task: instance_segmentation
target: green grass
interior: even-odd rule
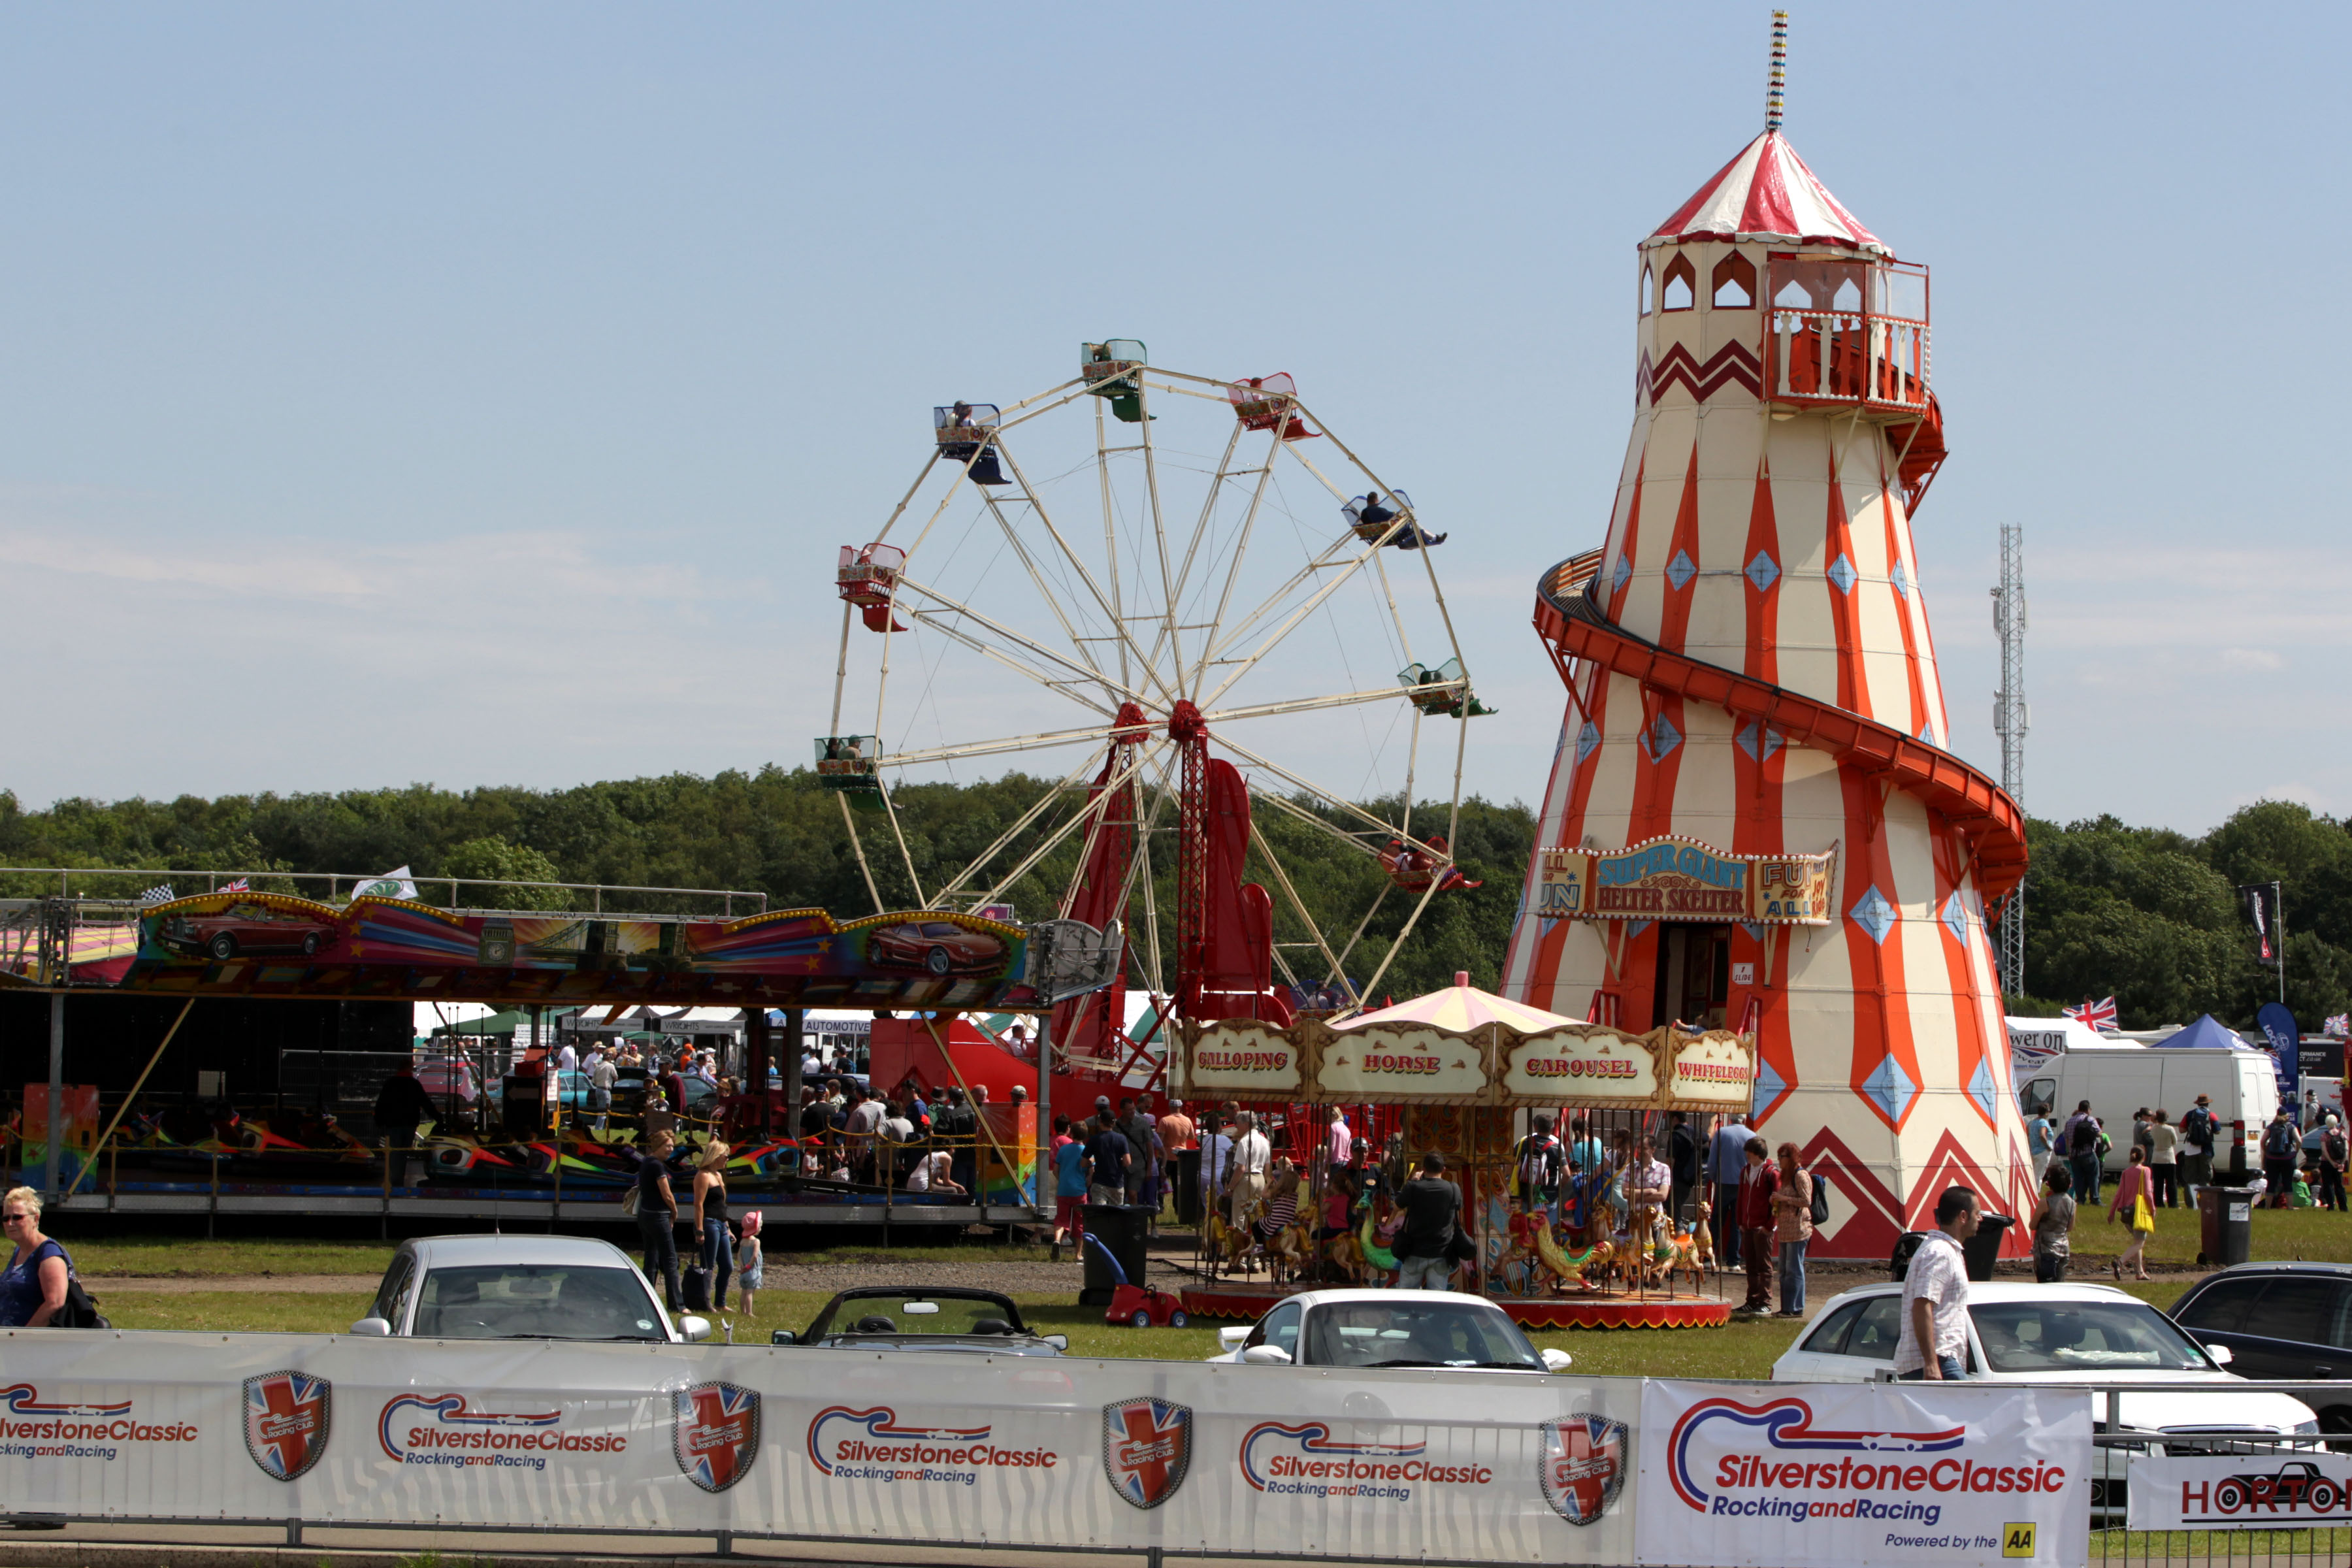
[[[208,1241],[180,1236],[73,1237],[58,1236],[71,1254],[79,1275],[93,1280],[112,1277],[183,1278],[231,1277],[257,1278],[293,1275],[381,1275],[394,1253],[392,1243],[295,1239],[275,1240],[223,1239]]]
[[[1536,1331],[1529,1335],[1538,1346],[1557,1346],[1572,1355],[1575,1371],[1589,1375],[1673,1374],[1704,1378],[1764,1378],[1792,1337],[1789,1324],[1737,1321],[1722,1329],[1662,1331]],[[369,1295],[106,1291],[100,1290],[100,1308],[118,1328],[214,1331],[341,1332],[368,1309]],[[1105,1323],[1102,1309],[1075,1306],[1067,1296],[1015,1294],[1025,1321],[1039,1331],[1066,1333],[1073,1355],[1098,1359],[1202,1360],[1218,1352],[1217,1323],[1140,1330]],[[803,1329],[829,1298],[823,1293],[762,1291],[756,1319],[730,1311],[738,1343],[764,1343],[773,1328]]]
[[[132,1237],[70,1243],[107,1315],[121,1328],[219,1331],[341,1332],[367,1309],[367,1295],[193,1291],[183,1294],[105,1289],[106,1279],[127,1276],[203,1277],[380,1273],[393,1251],[386,1244],[359,1242],[223,1240]],[[1533,1342],[1568,1351],[1575,1372],[1589,1375],[1671,1375],[1761,1380],[1795,1336],[1786,1322],[1737,1321],[1720,1329],[1672,1331],[1533,1331]],[[1216,1324],[1141,1331],[1105,1324],[1100,1309],[1079,1307],[1064,1294],[1015,1293],[1025,1317],[1041,1331],[1068,1334],[1071,1354],[1087,1357],[1199,1360],[1217,1352]],[[2307,1210],[2257,1211],[2252,1217],[2254,1258],[2352,1262],[2352,1216]],[[923,1261],[1044,1260],[1045,1248],[974,1243],[967,1247],[835,1247],[790,1255],[793,1262],[859,1267],[886,1280],[892,1265]],[[733,1313],[737,1342],[764,1342],[772,1328],[804,1328],[828,1298],[821,1292],[762,1291],[756,1320]],[[2122,1230],[2092,1215],[2077,1225],[2074,1279],[2104,1283],[2105,1263],[2125,1243]],[[2199,1234],[2193,1212],[2159,1212],[2150,1265],[2178,1271],[2191,1268]],[[2189,1283],[2176,1279],[2122,1283],[2123,1289],[2159,1308],[2168,1308]],[[1816,1279],[1816,1295],[1863,1281]]]
[[[118,1329],[194,1331],[203,1331],[341,1332],[368,1311],[373,1294],[220,1292],[194,1291],[185,1293],[106,1291],[101,1280],[90,1293],[98,1300],[100,1312]]]

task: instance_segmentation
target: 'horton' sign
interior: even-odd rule
[[[1548,847],[1540,852],[1537,914],[1543,919],[1582,918],[1824,924],[1830,921],[1832,853],[1815,855],[1734,856],[1693,839],[1667,836],[1617,851]]]

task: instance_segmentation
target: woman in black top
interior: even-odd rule
[[[693,1180],[695,1231],[699,1242],[699,1261],[709,1276],[709,1299],[711,1310],[723,1310],[727,1285],[732,1271],[733,1257],[727,1211],[728,1195],[723,1171],[732,1150],[725,1142],[714,1139],[705,1146]]]
[[[678,1211],[665,1163],[676,1141],[671,1133],[660,1131],[648,1138],[637,1169],[637,1223],[645,1256],[645,1273],[662,1283],[666,1306],[673,1315],[680,1310],[680,1276],[675,1232]]]

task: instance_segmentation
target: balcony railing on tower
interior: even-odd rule
[[[1847,405],[1897,417],[1924,412],[1930,404],[1931,348],[1926,268],[1897,263],[1867,263],[1776,251],[1768,261],[1764,352],[1767,401],[1801,406]]]

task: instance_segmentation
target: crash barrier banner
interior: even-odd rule
[[[1786,1568],[1850,1568],[1853,1564],[2084,1565],[2088,1560],[2092,1413],[2085,1391],[1965,1384],[1790,1384],[1785,1387],[1648,1381],[1643,1394],[1638,1492],[1640,1552],[1643,1562]]]
[[[2023,1529],[2027,1547],[2004,1560],[2080,1564],[2087,1553],[2086,1486],[2018,1497],[1904,1485],[1908,1468],[1949,1462],[2078,1480],[2090,1456],[2088,1396],[1968,1389],[1911,1395],[1810,1387],[1654,1385],[1647,1421],[1639,1381],[1423,1369],[1353,1370],[711,1345],[386,1341],[332,1336],[0,1331],[0,1510],[78,1517],[675,1532],[986,1545],[1593,1563],[1812,1563],[1867,1543],[1874,1558],[2003,1559],[2000,1550],[1889,1548],[1889,1538],[1959,1541]],[[1680,1441],[1706,1496],[1929,1503],[1934,1520],[1731,1518],[1685,1505],[1665,1463]],[[1733,1452],[1903,1469],[1833,1490],[1723,1477]],[[1700,1405],[1760,1410],[1761,1426],[1708,1417],[1685,1435],[1677,1423]]]
[[[2291,1455],[2263,1450],[2230,1456],[2174,1457],[2154,1451],[2133,1457],[2126,1496],[2127,1528],[2134,1530],[2271,1530],[2352,1523],[2352,1456],[2299,1448]]]

